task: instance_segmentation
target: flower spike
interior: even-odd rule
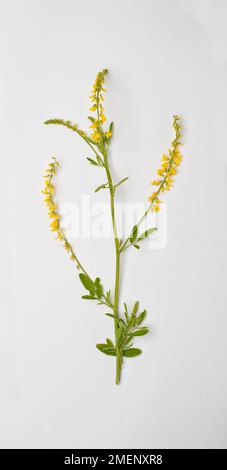
[[[173,118],[173,127],[175,131],[175,137],[171,144],[171,148],[169,149],[167,154],[163,154],[161,167],[157,171],[158,179],[151,181],[151,185],[155,186],[155,191],[150,195],[149,200],[151,204],[152,210],[157,212],[160,210],[160,206],[161,202],[158,197],[159,194],[168,191],[172,188],[174,181],[174,177],[177,173],[182,160],[182,156],[178,146],[182,145],[181,140],[181,132],[180,117],[175,115]]]

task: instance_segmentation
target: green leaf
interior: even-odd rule
[[[92,165],[99,166],[99,163],[96,161],[88,157],[86,157],[87,159]]]
[[[138,241],[140,241],[146,238],[152,233],[158,229],[155,227],[153,228],[148,229],[139,236]]]
[[[114,124],[115,123],[111,122],[109,127],[109,131],[111,131],[112,133]]]
[[[109,187],[108,183],[104,183],[106,184],[103,184],[96,188],[94,192],[96,193],[102,189],[107,189]]]
[[[136,301],[134,304],[132,312],[133,317],[135,315],[136,315],[137,312],[139,308],[139,301]]]
[[[83,298],[82,299],[94,300],[96,298],[93,296],[89,295],[85,295],[81,297]]]
[[[106,342],[108,346],[114,349],[115,349],[115,347],[112,341],[108,338],[106,338]]]
[[[110,347],[106,344],[96,344],[96,348],[101,352],[107,355],[116,356],[116,352],[115,348]]]
[[[139,314],[136,320],[136,324],[139,325],[142,323],[145,318],[147,314],[147,311],[145,310]]]
[[[103,293],[103,285],[102,287],[100,279],[98,276],[95,280],[95,284],[96,294],[99,299],[102,297]]]
[[[88,118],[93,124],[95,122],[95,118],[91,116],[88,116]]]
[[[116,319],[118,318],[114,315],[109,313],[105,313],[105,315],[110,317],[114,319]]]
[[[109,302],[111,299],[111,292],[109,289],[106,293],[106,297],[108,300]]]
[[[115,189],[121,185],[122,184],[130,178],[128,177],[124,177],[126,178],[123,178],[120,182],[115,185]]]
[[[86,275],[84,273],[80,273],[79,276],[80,279],[85,288],[86,289],[90,291],[91,296],[94,296],[95,294],[95,285],[93,281]]]
[[[133,244],[132,246],[137,249],[140,249],[140,246],[136,244]]]
[[[136,336],[141,336],[146,335],[149,331],[150,330],[146,327],[143,327],[143,328],[136,330],[131,333],[130,334],[131,337]]]
[[[124,349],[123,351],[123,355],[126,357],[135,357],[141,354],[142,352],[142,350],[137,348],[131,348],[127,349]]]
[[[135,240],[136,242],[138,230],[138,226],[136,225],[135,225],[132,230],[130,237],[130,242],[133,243],[134,243]]]
[[[124,314],[127,321],[129,320],[128,310],[127,307],[126,303],[124,303]]]

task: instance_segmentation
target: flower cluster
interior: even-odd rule
[[[103,92],[106,92],[106,90],[103,86],[105,82],[105,77],[108,71],[104,69],[96,75],[95,81],[92,87],[92,94],[89,96],[92,102],[92,106],[89,110],[97,113],[97,118],[89,117],[89,119],[92,123],[90,127],[92,130],[91,139],[98,143],[99,143],[103,135],[102,126],[106,121],[106,117],[104,113],[104,108],[102,103],[104,100]],[[112,133],[110,128],[104,135],[107,139],[111,137]]]
[[[180,118],[177,116],[173,116],[173,127],[175,131],[175,138],[171,144],[171,148],[168,150],[168,154],[163,154],[161,167],[157,170],[157,174],[158,178],[152,181],[151,185],[155,186],[155,191],[150,195],[149,200],[151,204],[153,210],[157,212],[160,210],[160,203],[159,194],[168,191],[172,188],[174,181],[174,176],[177,174],[178,168],[182,160],[182,156],[178,146],[182,145],[180,140],[181,138],[181,126],[179,122]]]
[[[53,178],[57,171],[59,164],[55,157],[52,157],[52,162],[48,166],[45,173],[44,178],[44,182],[45,186],[43,191],[44,197],[44,201],[47,207],[48,211],[48,215],[51,221],[50,223],[50,227],[52,231],[57,233],[57,239],[63,242],[63,245],[67,252],[69,252],[72,260],[76,260],[73,250],[70,244],[66,238],[63,230],[60,225],[60,216],[58,211],[58,207],[54,199],[55,189],[53,182]]]

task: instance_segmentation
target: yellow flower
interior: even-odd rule
[[[98,125],[98,120],[95,120],[92,124],[91,126],[88,126],[93,129],[97,129]]]
[[[52,181],[57,169],[59,165],[56,159],[53,156],[53,163],[49,164],[44,179],[45,188],[42,192],[45,194],[44,201],[48,209],[48,215],[51,221],[50,224],[51,231],[57,232],[57,240],[63,241],[63,245],[68,252],[70,252],[72,258],[74,259],[74,255],[73,250],[71,246],[65,237],[64,232],[60,225],[60,216],[58,212],[58,208],[53,198],[55,192],[55,188]]]
[[[99,142],[99,141],[101,137],[99,133],[97,132],[93,132],[91,135],[91,137],[94,141]]]
[[[154,202],[157,196],[157,192],[153,192],[149,197],[149,201],[152,202]]]
[[[172,167],[169,172],[170,175],[175,176],[177,173],[177,169],[174,167]]]
[[[55,221],[51,222],[50,226],[52,231],[58,231],[59,227],[59,223],[58,220],[53,220]]]
[[[48,193],[53,194],[54,192],[54,187],[51,183],[50,185],[50,182],[46,182],[45,185],[46,183],[46,188],[45,188],[47,192]]]
[[[151,185],[159,186],[161,182],[161,180],[157,179],[159,180],[153,180],[151,183]]]
[[[56,220],[54,221],[59,221],[59,214],[56,212],[49,212],[49,218]]]
[[[164,161],[166,162],[163,162],[161,166],[162,170],[164,170],[164,171],[168,168],[169,164],[169,161]]]
[[[99,142],[103,134],[102,127],[101,127],[106,121],[106,117],[104,113],[104,109],[102,103],[100,102],[104,100],[103,93],[106,91],[103,85],[105,81],[105,77],[107,73],[107,72],[106,68],[96,75],[96,78],[94,83],[92,86],[92,93],[90,96],[90,98],[92,102],[92,106],[89,111],[96,111],[97,113],[97,120],[93,122],[90,128],[98,131],[96,132],[91,135],[91,137],[95,142]]]
[[[100,117],[101,115],[101,120],[103,124],[106,120],[106,117],[103,113],[102,111]]]
[[[179,166],[182,160],[182,156],[181,155],[178,155],[174,156],[174,164],[177,166]]]
[[[162,156],[162,160],[161,167],[157,171],[157,175],[162,178],[152,180],[151,184],[156,187],[156,192],[152,193],[149,199],[152,209],[157,212],[160,210],[160,205],[161,201],[157,197],[159,193],[163,193],[170,190],[174,183],[173,176],[176,176],[178,168],[182,160],[182,156],[179,147],[181,144],[181,127],[179,122],[180,118],[177,116],[173,116],[173,127],[175,131],[175,139],[171,142],[171,147],[168,152],[168,155],[164,154]]]

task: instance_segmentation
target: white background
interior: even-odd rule
[[[227,337],[226,280],[227,271],[226,238],[227,156],[226,150],[227,0],[65,0],[2,0],[1,5],[1,170],[1,226],[0,407],[0,447],[93,448],[227,447],[227,390],[226,367]],[[144,202],[149,194],[149,182],[172,138],[171,116],[180,113],[184,124],[184,161],[174,189],[168,196],[168,243],[162,250],[128,250],[124,260],[121,302],[139,300],[149,311],[148,321],[153,333],[137,341],[145,354],[126,362],[120,387],[114,385],[114,360],[97,352],[95,344],[112,335],[112,323],[101,308],[81,300],[83,290],[72,265],[50,231],[41,193],[43,170],[54,152],[63,166],[58,182],[60,202],[79,202],[82,194],[91,194],[94,188],[103,182],[102,171],[87,165],[87,147],[77,136],[63,128],[45,127],[42,123],[46,118],[57,117],[74,120],[86,129],[90,89],[97,71],[108,66],[106,109],[109,118],[116,121],[111,160],[116,179],[130,175],[130,180],[118,193],[118,201]],[[79,253],[90,272],[101,277],[106,287],[113,287],[114,261],[112,240],[77,240]],[[106,201],[107,193],[102,192],[92,196],[94,201]]]

